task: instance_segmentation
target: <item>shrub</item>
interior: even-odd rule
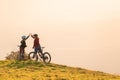
[[[13,50],[12,52],[5,57],[7,61],[8,60],[19,60],[20,58],[20,56],[19,51],[14,52]],[[26,52],[24,55],[24,60],[27,60],[28,58],[28,54]]]

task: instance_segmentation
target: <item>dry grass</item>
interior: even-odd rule
[[[4,61],[0,61],[0,80],[120,80],[120,76],[113,75],[104,73],[103,72],[95,71],[88,70],[80,68],[75,68],[62,65],[54,64],[46,64],[38,62],[28,61],[11,61],[8,60]]]

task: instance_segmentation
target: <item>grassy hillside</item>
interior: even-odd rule
[[[52,64],[46,64],[38,62],[28,61],[20,61],[22,62],[16,61],[0,61],[0,80],[120,80],[120,76],[113,75],[97,71],[93,71],[80,68],[76,68],[70,67],[64,65]]]

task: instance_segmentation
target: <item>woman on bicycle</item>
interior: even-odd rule
[[[39,42],[39,38],[37,34],[32,35],[31,36],[34,40],[33,49],[34,47],[35,55],[34,53],[33,58],[36,56],[38,51],[40,51],[41,55],[42,53],[41,46]]]
[[[28,37],[24,36],[21,37],[22,39],[20,43],[21,43],[20,48],[20,60],[24,60],[25,47],[27,47],[26,42],[26,41],[29,37],[31,35],[26,36]]]

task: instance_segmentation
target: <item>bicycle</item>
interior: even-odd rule
[[[46,63],[50,63],[51,61],[51,56],[49,52],[43,52],[43,49],[46,47],[41,47],[42,53],[40,53],[39,49],[37,53],[35,57],[34,54],[35,56],[35,52],[31,52],[28,54],[28,58],[31,60],[37,61],[41,61]]]

